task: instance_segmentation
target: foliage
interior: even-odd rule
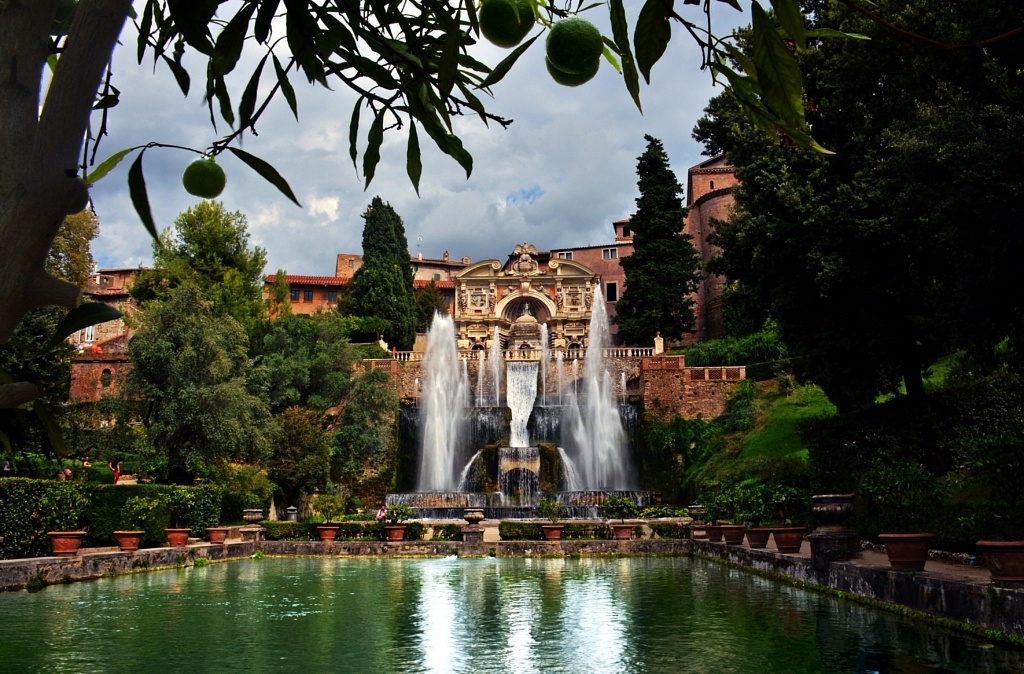
[[[673,508],[662,506],[650,506],[640,511],[638,517],[642,519],[668,518],[675,517],[687,517],[688,514],[685,508]]]
[[[457,524],[445,524],[435,528],[432,536],[433,540],[454,541],[459,541],[463,540],[463,529],[461,525]]]
[[[499,538],[504,541],[517,540],[543,540],[544,536],[540,523],[509,520],[502,520],[499,524]]]
[[[870,35],[871,42],[842,40],[814,41],[812,49],[797,58],[805,77],[805,106],[818,140],[838,153],[833,157],[801,151],[788,142],[764,135],[729,95],[714,98],[694,133],[711,155],[724,152],[740,180],[733,217],[718,226],[714,241],[723,251],[711,269],[740,285],[755,314],[773,318],[802,378],[821,385],[832,402],[843,412],[872,404],[878,395],[905,388],[908,397],[923,398],[922,369],[938,357],[960,347],[991,357],[995,343],[1021,333],[1024,295],[1013,292],[996,300],[991,288],[1020,288],[1021,270],[1012,251],[1022,248],[1020,192],[1024,186],[1020,146],[1002,140],[1024,131],[1024,104],[1019,55],[1000,42],[990,50],[906,48],[907,34],[927,35],[947,44],[971,44],[1020,26],[1020,9],[992,0],[966,5],[915,0],[886,0],[877,10],[902,27],[898,33],[842,3],[811,3],[811,24]]]
[[[132,366],[121,394],[129,414],[132,404],[142,404],[141,420],[146,432],[145,440],[167,460],[167,475],[173,481],[186,483],[206,465],[228,460],[257,463],[267,456],[273,435],[272,417],[252,381],[247,339],[240,325],[229,316],[214,318],[209,303],[194,284],[186,282],[169,291],[165,299],[150,301],[139,313],[140,325],[128,348]]]
[[[695,465],[705,460],[713,451],[715,440],[715,426],[701,419],[687,419],[677,416],[665,423],[646,413],[641,422],[638,446],[638,462],[642,483],[649,488],[660,491],[667,502],[687,502],[686,498],[694,495],[686,493],[687,472]]]
[[[557,524],[565,510],[565,506],[556,500],[547,498],[541,498],[537,506],[537,515],[542,518],[548,519],[553,524]]]
[[[332,475],[335,480],[348,486],[356,496],[368,503],[380,502],[391,489],[397,465],[398,446],[397,423],[399,400],[388,372],[380,369],[372,369],[355,378],[352,386],[342,402],[343,408],[336,420],[337,431],[333,439]]]
[[[276,414],[293,405],[325,410],[336,404],[348,386],[352,365],[356,355],[349,341],[350,336],[362,329],[353,325],[357,321],[333,311],[319,311],[311,316],[286,314],[274,320],[263,323],[253,336],[253,349],[265,383],[271,408]]]
[[[436,314],[447,314],[447,307],[444,298],[433,279],[425,286],[414,290],[414,302],[416,317],[416,333],[427,333]]]
[[[20,478],[0,478],[0,559],[50,556],[52,547],[46,532],[80,530],[85,523],[84,513],[88,500],[83,487],[74,482]]]
[[[383,332],[386,340],[401,350],[411,349],[415,339],[416,327],[416,315],[412,284],[413,276],[404,225],[401,218],[388,203],[383,202],[378,196],[374,198],[362,217],[365,221],[362,240],[363,262],[346,286],[343,301],[339,303],[339,310],[344,314],[366,317],[376,317],[387,322],[387,327]]]
[[[413,514],[411,509],[408,505],[401,503],[391,505],[387,508],[385,518],[386,523],[390,525],[398,525],[402,524],[407,520],[411,518]]]
[[[267,511],[277,485],[268,476],[268,470],[258,465],[234,463],[221,463],[216,466],[217,470],[210,475],[209,479],[220,487],[223,495],[221,503],[220,521],[225,523],[236,522],[241,519],[243,509],[256,508]]]
[[[638,160],[637,174],[640,197],[636,199],[637,211],[631,216],[630,227],[633,233],[633,253],[620,261],[625,274],[625,291],[617,303],[614,321],[618,326],[616,338],[621,344],[652,344],[657,332],[662,332],[670,342],[680,338],[694,323],[692,293],[698,288],[700,261],[691,236],[681,231],[686,212],[681,200],[682,188],[671,169],[661,141],[650,136],[645,136],[649,146]]]
[[[312,504],[314,509],[322,515],[328,523],[333,522],[336,517],[344,513],[345,505],[345,500],[335,494],[323,493],[314,496]]]
[[[689,537],[688,526],[682,523],[672,522],[654,522],[649,525],[651,528],[653,536],[662,539],[685,539]]]
[[[123,529],[122,512],[127,501],[134,497],[159,502],[159,507],[149,504],[153,511],[151,519],[147,520],[143,542],[149,545],[161,545],[165,540],[164,529],[169,527],[190,529],[193,535],[204,536],[206,527],[218,525],[221,508],[222,490],[212,485],[195,486],[142,484],[136,485],[105,485],[93,486],[88,493],[88,505],[85,515],[89,524],[89,541],[94,544],[109,545],[115,541],[112,531]]]
[[[267,520],[261,523],[265,530],[265,537],[267,541],[290,540],[299,540],[303,541],[312,540],[316,540],[318,537],[315,523],[308,522]]]
[[[166,500],[158,497],[132,496],[125,501],[120,512],[118,530],[125,531],[145,531],[143,539],[163,541],[168,524]]]
[[[203,201],[178,215],[172,228],[165,230],[153,245],[154,269],[139,271],[130,293],[141,303],[165,296],[167,290],[187,281],[194,283],[208,302],[214,317],[230,316],[250,331],[266,312],[262,298],[263,272],[266,262],[266,251],[258,247],[250,250],[246,217],[240,212],[227,212],[221,202]]]
[[[635,502],[627,496],[616,496],[612,495],[605,498],[603,505],[603,511],[607,519],[618,519],[623,522],[628,518],[633,518],[638,515],[639,509]]]
[[[279,432],[269,464],[269,476],[284,493],[286,503],[294,503],[300,493],[312,493],[326,488],[330,479],[331,458],[333,451],[331,444],[331,435],[326,431],[324,415],[318,411],[291,406],[276,416]]]
[[[768,325],[765,330],[739,337],[728,336],[724,338],[700,342],[686,348],[684,352],[687,366],[697,367],[743,365],[783,359],[787,356],[785,346],[781,341],[774,326]]]

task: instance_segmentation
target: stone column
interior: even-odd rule
[[[860,550],[858,532],[842,524],[853,511],[854,494],[827,494],[812,496],[812,511],[821,523],[812,533],[807,536],[811,547],[812,563],[817,570],[824,571],[831,561],[845,561],[857,556]]]

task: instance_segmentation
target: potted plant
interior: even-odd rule
[[[769,525],[778,553],[793,554],[800,552],[806,530],[804,526],[794,525],[793,519],[796,514],[806,509],[807,494],[798,488],[782,485],[778,485],[770,488],[768,501],[771,505],[774,519]]]
[[[919,463],[899,457],[884,455],[874,461],[862,479],[862,489],[872,505],[884,527],[878,537],[883,544],[892,569],[896,571],[923,571],[927,560],[930,543],[934,536],[924,530],[923,524],[929,519],[928,510],[934,506],[936,493],[935,478]]]
[[[185,516],[191,509],[194,503],[194,494],[186,488],[181,486],[173,486],[167,496],[167,505],[169,510],[171,526],[164,529],[169,547],[185,547],[192,529],[181,526]]]
[[[344,512],[345,503],[343,499],[336,495],[332,494],[317,494],[313,500],[313,507],[320,515],[324,517],[325,522],[317,526],[318,535],[321,542],[331,542],[335,540],[339,529],[339,525],[334,523],[334,519]]]
[[[736,498],[739,487],[735,486],[716,495],[713,501],[717,510],[716,517],[726,520],[718,524],[722,537],[727,545],[742,545],[744,534],[747,527],[743,524],[734,523],[736,516]]]
[[[701,500],[704,508],[704,523],[701,528],[704,533],[697,536],[698,540],[706,540],[710,542],[718,542],[722,540],[722,532],[719,520],[722,511],[719,493],[704,493]]]
[[[403,523],[412,517],[412,511],[408,505],[399,503],[388,507],[385,516],[385,522],[386,540],[391,541],[399,541],[403,540],[406,527]]]
[[[53,529],[47,532],[54,554],[58,556],[76,556],[81,545],[88,531],[78,525],[89,501],[77,484],[69,482],[55,482],[46,496],[48,523]]]
[[[741,486],[736,499],[736,518],[746,526],[745,534],[748,546],[752,549],[765,549],[772,534],[772,528],[764,525],[771,519],[771,486],[763,484]]]
[[[541,498],[537,507],[537,512],[538,516],[549,520],[550,524],[541,526],[546,540],[560,540],[564,526],[559,523],[561,515],[564,513],[565,507],[563,504],[555,500],[546,498]]]
[[[113,532],[120,551],[134,551],[138,549],[146,532],[147,525],[163,508],[163,504],[159,498],[141,496],[132,496],[127,499],[120,510],[120,524],[122,528]]]
[[[610,524],[616,540],[629,540],[632,536],[633,525],[625,522],[626,518],[636,517],[638,511],[638,507],[630,498],[623,496],[616,496],[612,495],[605,498],[603,506],[605,515],[608,520],[619,519],[619,524]]]

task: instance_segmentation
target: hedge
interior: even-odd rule
[[[265,528],[265,536],[267,540],[315,541],[319,539],[317,531],[318,522],[275,521],[266,520],[258,523]],[[356,521],[335,523],[339,528],[336,540],[385,540],[384,524],[376,522],[360,522]],[[409,541],[422,539],[425,532],[425,527],[421,522],[405,522],[406,529],[405,540]]]
[[[88,501],[85,489],[75,482],[21,478],[0,478],[0,559],[47,556],[52,555],[52,550],[47,532],[61,530],[76,530],[85,526],[84,512]]]
[[[139,484],[141,485],[98,485],[91,488],[87,518],[89,522],[88,543],[94,545],[111,545],[117,543],[112,531],[123,529],[121,521],[121,509],[127,499],[136,496],[155,498],[161,501],[162,507],[147,523],[142,545],[162,545],[166,539],[164,529],[172,525],[171,499],[182,504],[182,512],[177,523],[183,528],[189,528],[195,536],[203,536],[207,527],[218,525],[220,515],[222,492],[219,488],[207,485],[195,486]]]

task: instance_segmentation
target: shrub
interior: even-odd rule
[[[609,496],[604,500],[603,511],[607,519],[616,519],[623,521],[628,518],[636,517],[639,510],[638,506],[630,498],[622,496]]]
[[[326,522],[330,523],[334,521],[334,518],[344,513],[345,504],[345,500],[338,496],[333,494],[318,494],[313,499],[312,507],[324,517]]]
[[[511,520],[504,520],[499,523],[499,535],[502,540],[543,540],[543,531],[539,523],[531,522],[523,522]]]
[[[315,540],[317,537],[315,524],[306,522],[282,521],[266,520],[261,523],[265,530],[265,539],[273,541],[278,541],[282,540],[297,541]]]
[[[23,478],[0,478],[0,559],[9,559],[50,555],[52,550],[47,532],[59,530],[78,530],[88,522],[85,516],[88,500],[85,490],[77,483]]]
[[[388,507],[386,511],[385,520],[388,525],[400,525],[412,517],[412,510],[407,504],[399,503]],[[407,539],[408,537],[408,529],[407,531]]]
[[[457,524],[446,524],[434,529],[433,538],[435,540],[452,541],[459,541],[463,540],[463,529],[461,525]]]
[[[654,536],[663,539],[683,539],[688,538],[688,526],[682,523],[672,522],[654,522],[649,525]]]
[[[158,496],[132,496],[125,501],[121,509],[119,523],[119,529],[129,531],[144,531],[143,541],[161,543],[165,537],[164,531],[168,523],[168,516],[167,499],[163,494]]]
[[[561,516],[565,510],[565,506],[561,503],[552,499],[545,498],[541,498],[537,507],[537,513],[539,517],[547,519],[553,524],[557,524]]]

